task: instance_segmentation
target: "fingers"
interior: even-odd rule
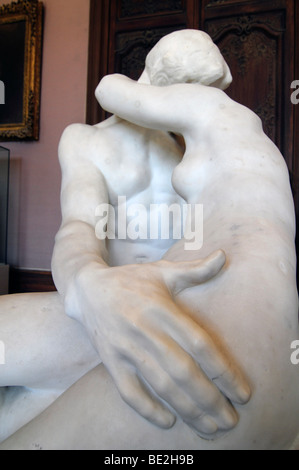
[[[123,400],[141,416],[150,422],[159,427],[167,429],[172,427],[176,420],[175,415],[165,406],[151,394],[149,390],[142,382],[139,378],[136,371],[130,364],[125,361],[121,362],[121,367],[114,368],[114,367],[109,368],[109,371]]]
[[[215,343],[209,335],[201,328],[196,325],[197,331],[193,330],[193,342],[189,341],[189,347],[190,353],[200,365],[208,377],[215,383],[225,396],[235,403],[244,404],[249,400],[251,392],[248,383],[240,370],[222,350],[219,344]]]
[[[213,253],[204,259],[199,260],[176,262],[163,262],[162,267],[162,271],[165,282],[173,294],[177,294],[183,290],[201,284],[210,280],[220,272],[226,262],[226,258],[225,254],[221,249]]]
[[[245,378],[236,365],[222,351],[218,343],[202,328],[189,316],[175,305],[177,304],[173,303],[168,308],[157,310],[157,320],[160,326],[166,332],[187,352],[191,355],[210,379],[216,384],[226,397],[236,403],[244,404],[250,399],[250,388]],[[173,263],[162,266],[162,270],[165,281],[172,292],[177,293],[186,288],[194,286],[209,280],[218,274],[223,267],[226,261],[225,253],[221,250],[217,250],[205,259],[196,261]]]
[[[190,427],[203,437],[209,438],[218,431],[227,431],[233,428],[238,422],[237,414],[231,405],[222,395],[219,391],[205,376],[187,356],[175,354],[169,354],[167,362],[162,365],[147,355],[138,359],[135,355],[132,361],[136,362],[135,368],[126,360],[118,361],[118,366],[109,370],[124,401],[140,415],[150,422],[162,428],[168,429],[175,424],[175,413]],[[167,403],[170,408],[174,410],[173,414],[161,401],[162,400]],[[144,381],[139,378],[136,370],[138,370]],[[150,390],[154,391],[157,395],[153,394]]]
[[[183,350],[179,351],[175,344],[171,347],[168,340],[165,344],[165,349],[158,362],[149,357],[144,360],[136,360],[136,366],[141,372],[147,383],[150,383],[152,387],[160,398],[170,405],[181,418],[185,422],[199,433],[206,434],[211,434],[217,431],[227,431],[234,427],[238,421],[238,417],[236,412],[226,398],[222,395],[218,389],[205,375],[197,365],[194,360],[187,355]]]
[[[174,425],[177,414],[187,424],[202,436],[206,437],[218,431],[227,431],[236,425],[238,418],[236,413],[232,406],[219,390],[206,376],[193,359],[170,338],[160,333],[157,337],[153,334],[147,342],[143,337],[142,348],[137,344],[136,337],[133,343],[127,339],[119,342],[118,352],[111,352],[104,362],[117,387],[120,394],[124,401],[140,415],[150,422],[162,428],[168,429]]]
[[[175,413],[200,435],[207,438],[218,431],[226,431],[234,427],[238,421],[238,417],[227,397],[238,398],[234,401],[241,402],[244,398],[247,385],[226,359],[216,348],[210,337],[191,319],[181,317],[178,308],[171,325],[174,329],[166,327],[166,314],[160,314],[160,328],[147,326],[147,333],[129,338],[116,339],[115,347],[103,359],[124,401],[147,420],[162,428],[169,428],[175,423]],[[212,379],[219,373],[216,386]],[[207,376],[204,370],[208,370],[211,375]],[[188,348],[190,342],[192,354]],[[177,335],[178,341],[174,340]]]
[[[191,318],[186,315],[173,303],[170,309],[161,309],[157,315],[157,321],[159,321],[159,326],[176,344],[192,357],[210,379],[214,381],[225,396],[235,403],[244,404],[250,399],[250,388],[245,378],[239,369],[222,350],[217,342],[214,341],[206,331],[202,328]],[[162,357],[166,352],[159,351],[157,354]],[[164,344],[159,341],[159,345]]]

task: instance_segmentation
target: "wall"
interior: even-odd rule
[[[85,122],[87,78],[89,9],[89,0],[43,0],[44,8],[44,28],[41,103],[40,140],[36,142],[6,142],[0,144],[11,150],[10,207],[8,255],[10,263],[21,268],[49,270],[55,235],[59,227],[61,218],[59,198],[61,177],[57,154],[57,149],[60,137],[65,127],[72,122]],[[10,2],[0,0],[0,5]]]

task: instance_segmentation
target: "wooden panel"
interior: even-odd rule
[[[209,20],[206,24],[206,30],[218,45],[231,69],[234,81],[228,93],[232,98],[250,108],[260,116],[264,124],[265,132],[281,149],[282,145],[284,128],[283,124],[282,105],[283,95],[276,92],[282,89],[283,84],[284,72],[281,68],[283,35],[285,30],[285,12],[274,12],[269,18],[267,13],[252,15],[245,14],[227,18]]]
[[[136,80],[139,78],[144,68],[145,60],[148,53],[161,37],[172,32],[172,31],[184,28],[184,26],[179,27],[177,24],[175,27],[157,28],[121,33],[116,34],[116,49],[114,59],[114,70]]]
[[[250,3],[251,0],[204,0],[204,6],[208,8],[213,7],[228,5],[231,5],[238,6],[241,4],[246,3]]]
[[[10,268],[10,272],[9,291],[10,294],[19,293],[48,292],[56,291],[51,272],[47,271],[27,270],[15,268]]]
[[[295,28],[294,13],[294,0],[266,0],[262,2],[252,1],[214,3],[214,8],[206,7],[203,12],[204,22],[204,27],[211,35],[222,51],[230,65],[235,80],[228,94],[255,111],[263,120],[266,133],[278,145],[284,156],[290,170],[293,166],[294,153],[293,148],[293,141],[294,125],[293,112],[289,97],[290,84],[293,80],[295,48],[294,33]]]
[[[91,0],[90,5],[89,45],[88,71],[87,94],[86,121],[89,124],[95,124],[103,119],[103,113],[95,98],[94,93],[100,79],[108,73],[108,52],[110,21],[110,0]]]
[[[136,16],[154,15],[158,15],[173,12],[181,12],[186,9],[184,0],[163,0],[163,3],[159,0],[121,0],[118,4],[118,18],[126,18]]]
[[[98,105],[94,97],[94,91],[101,78],[108,73],[123,73],[136,80],[143,70],[145,58],[148,52],[162,36],[178,29],[199,27],[200,11],[200,3],[196,0],[168,0],[164,1],[158,0],[91,0],[90,29],[89,72],[87,99],[87,123],[94,124],[104,119],[107,115]]]

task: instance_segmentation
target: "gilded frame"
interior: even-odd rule
[[[0,99],[0,141],[39,140],[40,104],[41,72],[43,21],[43,4],[37,0],[19,0],[9,4],[0,6],[0,83],[2,87],[2,103]]]

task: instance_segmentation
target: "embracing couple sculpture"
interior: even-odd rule
[[[65,130],[59,148],[62,177],[61,205],[62,224],[56,238],[52,268],[58,293],[10,295],[0,298],[0,338],[5,344],[6,362],[0,369],[0,449],[288,449],[294,446],[299,430],[299,371],[290,359],[292,341],[299,339],[296,272],[294,207],[286,164],[279,151],[263,132],[261,121],[253,112],[230,99],[223,91],[232,81],[229,68],[209,36],[200,31],[182,30],[163,37],[148,55],[144,71],[138,83],[120,75],[107,76],[99,84],[95,94],[102,107],[115,115],[94,127],[76,123]],[[199,250],[186,250],[184,236],[179,240],[127,239],[96,237],[97,207],[108,203],[116,210],[120,195],[126,199],[128,219],[134,215],[130,209],[138,204],[150,210],[152,204],[203,206],[203,244]]]

